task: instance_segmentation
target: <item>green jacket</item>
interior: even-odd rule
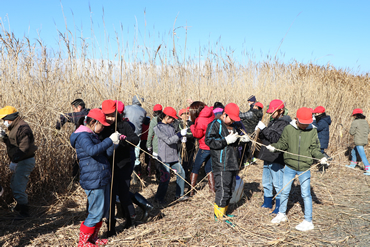
[[[275,148],[289,152],[290,153],[284,153],[284,162],[288,167],[297,171],[304,171],[309,170],[314,160],[310,158],[307,158],[295,155],[296,154],[309,157],[313,157],[319,159],[323,158],[324,156],[320,151],[320,144],[316,128],[315,129],[311,123],[305,130],[299,129],[296,124],[296,120],[292,120],[290,124],[285,127],[279,140],[277,143],[271,144]]]
[[[158,155],[158,138],[155,134],[153,128],[158,124],[157,119],[159,117],[153,117],[150,122],[148,134],[147,145],[146,143],[147,148],[153,148],[153,152],[157,153]]]
[[[368,135],[370,131],[368,122],[364,119],[355,119],[352,123],[350,128],[349,133],[354,136],[355,145],[358,146],[364,146],[368,144]]]

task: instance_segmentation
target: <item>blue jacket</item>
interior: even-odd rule
[[[79,159],[80,175],[80,184],[82,188],[86,190],[90,190],[97,189],[109,183],[111,178],[111,168],[106,155],[111,156],[113,153],[114,146],[112,141],[110,138],[106,138],[101,142],[96,134],[91,131],[88,127],[81,125],[70,137],[70,142],[72,146],[76,149],[77,157]]]
[[[326,149],[328,148],[329,140],[329,126],[331,123],[332,122],[330,116],[328,115],[323,115],[325,116],[319,115],[322,117],[317,116],[313,123],[313,125],[317,127],[318,136],[320,143],[320,148],[322,149]]]

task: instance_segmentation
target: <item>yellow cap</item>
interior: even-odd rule
[[[5,106],[4,108],[0,109],[0,117],[1,119],[10,114],[16,113],[17,112],[16,108],[15,108],[11,106]]]

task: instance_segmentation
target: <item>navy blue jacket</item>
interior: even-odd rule
[[[114,147],[112,140],[110,138],[106,138],[101,142],[96,134],[91,131],[88,127],[82,125],[70,136],[70,140],[72,147],[76,148],[77,157],[79,161],[80,173],[80,184],[82,188],[86,190],[90,190],[97,189],[110,183],[111,175],[111,168],[107,158],[107,156],[112,156]]]
[[[322,149],[326,149],[328,148],[329,140],[329,126],[331,123],[332,122],[330,116],[328,115],[321,114],[320,116],[316,116],[316,120],[313,123],[313,125],[317,127],[318,136],[320,143],[320,148]]]

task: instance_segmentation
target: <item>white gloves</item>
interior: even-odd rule
[[[186,143],[187,141],[187,137],[182,137],[181,140],[182,143]]]
[[[118,145],[120,141],[120,137],[121,135],[117,130],[115,133],[111,134],[109,138],[110,138],[115,145]]]
[[[15,163],[11,162],[9,165],[9,167],[11,171],[11,172],[15,172],[17,167],[17,163]]]
[[[236,142],[238,138],[237,135],[239,134],[235,133],[232,133],[225,137],[227,144],[231,144]]]
[[[264,123],[260,121],[259,121],[255,129],[255,130],[259,129],[262,130],[266,127]]]
[[[246,134],[244,135],[240,138],[241,143],[242,142],[249,142],[250,140],[249,136]]]
[[[270,145],[266,146],[266,147],[269,151],[274,153],[276,149],[276,148]]]
[[[320,159],[320,164],[325,165],[325,164],[329,165],[328,162],[328,161],[326,157],[322,157],[324,158]]]
[[[182,136],[186,136],[188,128],[185,128],[180,131],[180,132]]]

